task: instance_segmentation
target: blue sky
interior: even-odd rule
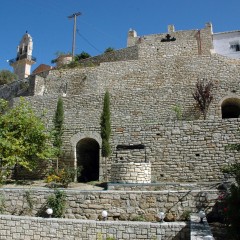
[[[55,52],[71,52],[72,40],[73,20],[70,20],[66,17],[79,11],[83,14],[77,18],[76,53],[87,52],[94,56],[102,53],[106,48],[111,47],[118,49],[126,47],[127,33],[130,28],[136,29],[139,36],[158,33],[163,33],[167,31],[167,25],[174,24],[176,30],[200,29],[203,28],[206,22],[212,22],[214,32],[219,32],[235,30],[240,30],[239,11],[239,1],[235,0],[222,1],[216,0],[203,0],[199,1],[189,0],[1,0],[0,11],[1,34],[0,41],[0,70],[5,69],[13,70],[6,61],[16,57],[16,49],[19,42],[26,31],[33,37],[33,56],[37,57],[37,62],[32,68],[32,70],[42,63],[51,65],[51,60],[55,58]]]

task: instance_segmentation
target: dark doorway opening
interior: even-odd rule
[[[240,99],[234,98],[229,98],[231,99],[226,99],[222,104],[221,109],[222,107],[222,117],[223,119],[232,118],[238,118],[240,115]]]
[[[77,145],[77,166],[82,168],[81,175],[77,178],[78,182],[86,182],[99,180],[99,149],[100,149],[99,145],[97,141],[91,138],[85,138],[81,140],[80,140]]]

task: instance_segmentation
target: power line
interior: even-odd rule
[[[80,37],[85,41],[93,48],[100,53],[102,52],[97,48],[86,38],[81,34],[80,34],[78,29],[77,28],[77,32]]]

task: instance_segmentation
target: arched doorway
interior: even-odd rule
[[[89,138],[84,138],[79,141],[76,146],[77,163],[77,167],[82,167],[81,175],[77,178],[78,182],[86,182],[99,180],[99,157],[100,147],[98,143],[95,139]]]
[[[236,118],[240,117],[240,99],[236,98],[228,98],[222,102],[221,108],[222,112],[222,117],[223,119],[232,118]]]

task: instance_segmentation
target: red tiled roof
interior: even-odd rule
[[[53,67],[45,64],[40,64],[32,73],[33,75],[41,73],[47,71],[51,70]]]

